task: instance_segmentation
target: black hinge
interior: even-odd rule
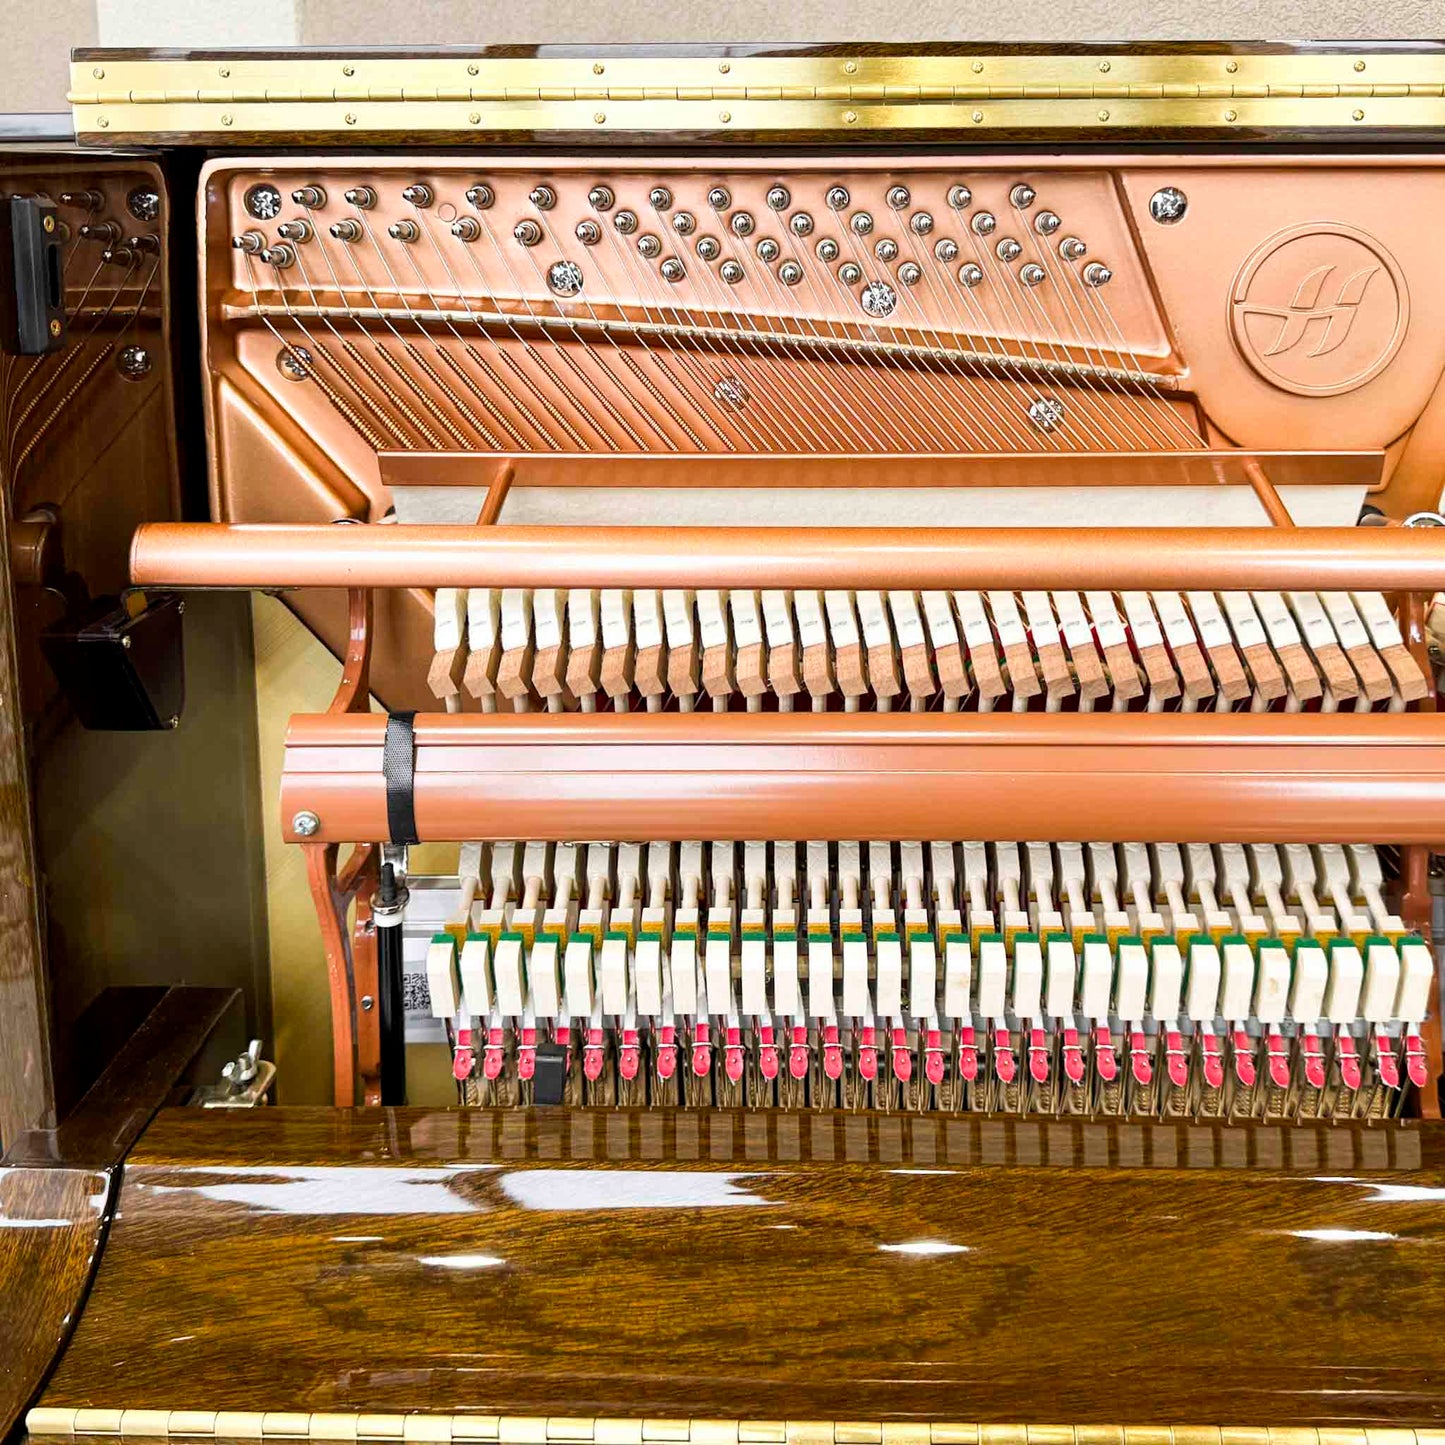
[[[54,203],[34,196],[14,196],[0,202],[0,350],[18,355],[38,355],[62,349],[66,341],[62,241],[63,232]]]

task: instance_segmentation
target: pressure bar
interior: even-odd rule
[[[131,579],[138,586],[261,588],[498,587],[674,587],[934,589],[938,588],[1415,591],[1445,590],[1445,528],[953,528],[616,527],[409,525],[243,525],[160,523],[139,527],[132,544]]]
[[[1440,843],[1445,840],[1445,726],[1436,714],[698,714],[417,715],[411,802],[421,841],[545,840],[682,840],[691,838],[898,839]],[[283,833],[297,843],[387,841],[388,799],[383,762],[384,714],[293,716],[285,748],[281,792]]]

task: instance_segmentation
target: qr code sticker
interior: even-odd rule
[[[428,981],[426,975],[420,972],[403,974],[403,992],[404,1010],[407,1015],[431,1016],[431,1002]]]

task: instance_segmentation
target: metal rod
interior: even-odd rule
[[[347,527],[162,523],[140,527],[132,544],[131,569],[134,584],[188,587],[630,587],[997,588],[1437,591],[1445,588],[1445,528],[1157,528],[1033,529],[702,527],[621,527],[401,525]]]
[[[1270,521],[1275,527],[1292,528],[1295,524],[1279,493],[1257,461],[1251,458],[1244,461],[1243,469],[1255,493]]]
[[[408,891],[396,876],[394,863],[382,864],[379,888],[372,901],[373,918],[377,929],[381,1094],[382,1105],[404,1105],[406,1100],[405,1017],[403,943],[403,920]]]

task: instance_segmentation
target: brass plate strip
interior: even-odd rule
[[[29,1411],[25,1425],[31,1436],[265,1441],[398,1442],[409,1445],[651,1445],[656,1441],[676,1445],[1445,1445],[1445,1430],[1405,1428],[1361,1428],[970,1424],[905,1422],[781,1421],[406,1414],[368,1414],[238,1411],[69,1409],[42,1406]]]
[[[144,135],[219,139],[284,133],[292,138],[386,133],[430,138],[487,134],[714,134],[1075,130],[1088,132],[1295,131],[1445,128],[1445,53],[1230,54],[1226,53],[995,55],[682,56],[530,57],[213,56],[207,59],[135,59],[101,54],[72,62],[70,97],[78,136],[95,140]]]

